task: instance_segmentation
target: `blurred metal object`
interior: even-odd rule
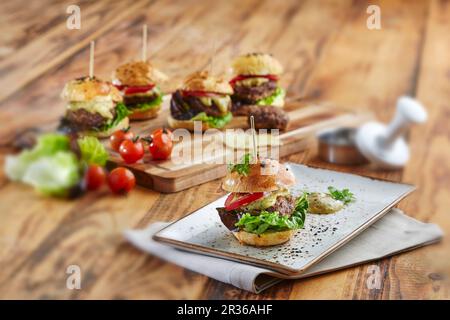
[[[361,154],[356,146],[355,140],[356,130],[355,128],[338,128],[336,129],[330,130],[319,133],[318,137],[319,143],[319,157],[323,160],[331,163],[347,165],[355,165],[368,163],[368,160]]]

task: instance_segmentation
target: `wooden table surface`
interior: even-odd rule
[[[174,88],[187,73],[206,67],[212,52],[213,38],[218,42],[214,69],[223,72],[234,55],[251,51],[272,52],[284,65],[286,70],[282,81],[290,95],[299,95],[348,107],[370,109],[384,122],[393,115],[396,98],[405,94],[417,97],[428,109],[430,120],[424,125],[413,128],[410,135],[412,158],[404,170],[392,172],[376,171],[368,167],[346,167],[329,165],[317,159],[315,148],[290,157],[286,160],[415,184],[420,188],[398,206],[417,220],[437,223],[446,232],[450,232],[450,0],[369,1],[381,7],[382,30],[368,30],[366,25],[368,1],[274,1],[270,0],[202,1],[46,1],[32,2],[21,0],[0,2],[0,127],[1,165],[14,133],[25,128],[54,123],[64,113],[64,105],[58,96],[65,82],[88,73],[88,42],[96,38],[96,75],[107,78],[119,63],[139,57],[141,28],[144,22],[149,23],[149,49],[152,60],[171,77]],[[29,187],[7,181],[2,170],[0,176],[0,298],[140,298],[195,298],[308,299],[449,299],[450,246],[446,236],[441,243],[375,262],[382,272],[381,289],[367,289],[368,264],[304,280],[283,282],[257,296],[181,268],[136,250],[124,241],[121,232],[127,228],[142,228],[155,221],[173,221],[223,195],[219,181],[214,181],[174,194],[161,194],[139,187],[126,197],[112,197],[107,190],[89,194],[76,201],[40,199]],[[82,290],[67,290],[66,285],[66,267],[72,264],[80,265],[82,275]],[[66,6],[75,3],[81,6],[81,30],[66,29]]]

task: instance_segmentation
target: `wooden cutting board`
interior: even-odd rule
[[[224,143],[223,132],[218,131],[205,136],[190,133],[186,140],[177,138],[172,155],[172,159],[164,161],[153,161],[148,154],[142,160],[135,164],[127,165],[122,161],[120,156],[110,148],[108,140],[103,142],[111,154],[108,167],[123,166],[127,167],[133,171],[139,185],[165,193],[170,193],[182,190],[225,176],[227,165],[226,159],[238,158],[246,151],[241,148],[231,147]],[[303,150],[314,141],[315,135],[321,130],[342,126],[355,126],[371,119],[372,115],[366,111],[352,112],[327,104],[317,104],[299,101],[295,101],[286,103],[285,110],[289,113],[290,120],[287,130],[278,134],[278,151],[279,157],[283,157]],[[136,134],[141,136],[148,136],[155,128],[168,127],[166,118],[169,113],[169,101],[165,98],[160,115],[156,119],[131,122],[131,130]],[[247,127],[245,119],[234,119],[225,129]],[[265,152],[260,150],[260,154],[264,156]],[[211,154],[212,149],[216,150]]]

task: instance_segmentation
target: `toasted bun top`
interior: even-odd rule
[[[236,172],[228,172],[222,184],[222,188],[226,191],[236,193],[243,193],[266,192],[275,191],[295,184],[295,178],[291,171],[285,166],[279,163],[275,160],[266,159],[254,164],[250,164],[250,169],[248,175],[241,175]]]
[[[105,97],[110,97],[114,101],[119,102],[123,99],[118,89],[109,82],[103,81],[96,78],[84,77],[67,82],[62,92],[61,97],[68,101],[75,101],[79,102],[92,100],[100,96]]]
[[[113,75],[113,79],[123,85],[134,86],[142,86],[156,83],[165,81],[169,78],[165,74],[160,71],[152,66],[151,62],[141,61],[133,61],[128,63],[127,63],[120,66],[116,69]]]
[[[275,59],[272,55],[260,53],[249,53],[251,54],[242,55],[238,57],[232,62],[232,66],[234,74],[239,75],[279,75],[283,73],[283,68],[279,61]]]
[[[204,91],[217,93],[227,95],[233,94],[233,90],[230,84],[225,80],[221,78],[215,77],[211,75],[207,71],[197,72],[192,74],[187,77],[181,90],[192,91]]]

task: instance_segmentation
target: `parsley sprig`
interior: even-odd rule
[[[248,153],[244,155],[241,161],[241,163],[235,164],[230,164],[228,167],[230,172],[236,172],[240,175],[248,176],[250,169],[250,163],[252,159],[252,157],[250,153]]]
[[[341,201],[345,203],[343,204],[347,204],[351,202],[355,201],[355,199],[354,195],[350,190],[346,188],[341,190],[339,190],[332,186],[329,186],[328,189],[330,196],[336,200],[340,200]]]

